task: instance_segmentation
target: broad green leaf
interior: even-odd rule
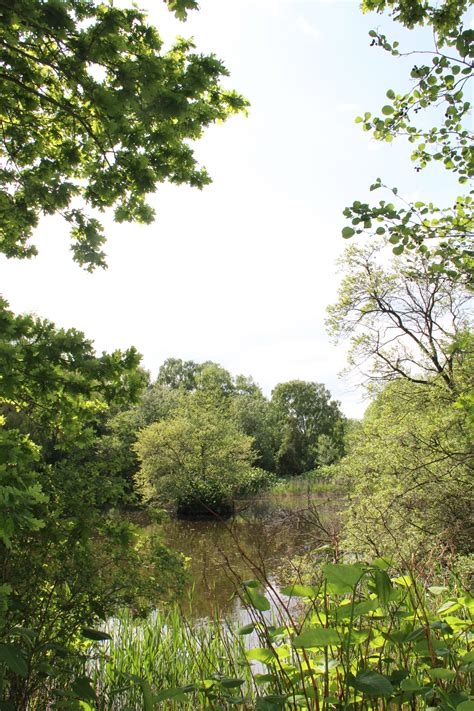
[[[377,672],[373,671],[363,671],[358,673],[356,677],[351,676],[350,682],[351,686],[365,694],[371,696],[382,697],[391,695],[394,691],[394,689],[389,679]]]
[[[254,676],[254,680],[256,684],[260,684],[277,681],[278,677],[274,674],[255,674]]]
[[[227,689],[240,687],[241,686],[245,683],[245,679],[229,678],[223,678],[225,679],[220,679],[220,682],[221,686]]]
[[[329,628],[316,627],[305,630],[300,635],[296,636],[292,639],[292,647],[299,648],[326,647],[327,646],[339,644],[341,638],[339,634],[335,629]]]
[[[154,694],[154,701],[157,702],[176,699],[177,700],[185,700],[186,698],[185,694],[188,693],[185,689],[187,687],[179,687],[177,688],[172,688],[158,692],[159,693]]]
[[[393,586],[391,581],[388,575],[384,570],[376,569],[374,572],[374,577],[375,585],[377,596],[380,601],[382,605],[386,605],[390,601],[390,596]]]
[[[342,233],[342,237],[345,239],[347,239],[351,237],[355,234],[355,230],[352,228],[348,226],[347,226],[343,228]]]
[[[471,700],[467,700],[460,703],[456,706],[456,711],[474,711],[474,699],[469,699]]]
[[[77,697],[83,700],[90,700],[95,701],[96,695],[94,688],[93,688],[91,679],[87,677],[81,676],[83,677],[77,677],[73,682],[71,686],[73,691]]]
[[[448,590],[449,589],[444,586],[431,586],[427,588],[429,592],[433,594],[434,595],[438,595]]]
[[[246,651],[245,654],[248,660],[261,662],[265,664],[275,662],[276,658],[272,650],[264,648],[253,648]]]
[[[331,589],[335,592],[351,592],[362,576],[364,572],[364,568],[356,564],[351,565],[347,564],[327,564],[323,566],[323,573],[326,580],[334,587]]]
[[[248,624],[243,626],[238,629],[237,633],[240,635],[247,635],[251,633],[255,630],[255,625],[254,623],[250,623]]]
[[[394,109],[393,106],[389,105],[385,105],[382,109],[382,113],[387,116],[388,116],[394,113]]]
[[[260,592],[254,588],[247,588],[246,593],[249,599],[251,606],[256,609],[262,612],[267,611],[271,609],[270,603],[266,597]]]
[[[400,682],[400,687],[403,691],[410,692],[414,693],[419,691],[423,688],[417,680],[413,678],[405,678]]]
[[[440,667],[436,668],[427,669],[426,672],[432,679],[449,680],[456,676],[456,672],[453,670]]]

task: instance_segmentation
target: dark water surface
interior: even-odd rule
[[[276,588],[287,583],[292,575],[290,560],[307,555],[315,548],[327,541],[327,534],[321,530],[321,524],[329,533],[338,529],[338,513],[343,505],[342,496],[337,494],[314,495],[309,493],[293,494],[273,494],[246,500],[238,500],[234,517],[226,520],[209,519],[203,520],[171,519],[161,525],[166,544],[187,556],[193,581],[192,600],[192,615],[196,618],[202,618],[218,612],[221,616],[236,616],[242,618],[240,601],[234,594],[239,581],[256,577],[270,581]]]

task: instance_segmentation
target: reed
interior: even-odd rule
[[[203,694],[197,687],[208,687],[213,680],[241,678],[248,684],[251,680],[250,670],[245,658],[243,640],[234,631],[230,622],[215,617],[191,624],[180,609],[174,607],[164,611],[156,611],[146,619],[136,620],[126,610],[108,624],[108,629],[111,639],[98,655],[89,660],[87,672],[95,687],[100,711],[112,711],[126,709],[141,711],[144,707],[143,683],[154,691],[167,690],[167,696],[172,696],[176,689],[176,697],[161,700],[160,708],[171,711],[204,708],[205,702]],[[179,690],[192,684],[197,688],[193,692],[184,693]]]

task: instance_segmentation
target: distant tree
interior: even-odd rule
[[[136,476],[137,486],[146,501],[170,501],[181,514],[204,515],[228,513],[231,509],[233,498],[248,478],[254,457],[252,450],[252,440],[240,432],[222,402],[222,397],[216,402],[214,393],[209,391],[190,394],[183,400],[182,405],[170,418],[153,424],[140,432],[135,447],[141,463],[140,469]]]
[[[272,406],[280,422],[281,432],[281,443],[277,458],[279,471],[281,471],[282,461],[288,462],[292,461],[296,467],[294,473],[300,473],[318,466],[318,439],[321,435],[325,435],[335,440],[339,440],[343,432],[338,428],[338,424],[343,418],[337,402],[332,400],[329,392],[323,384],[295,380],[286,383],[278,384],[273,391],[271,400]],[[288,469],[289,464],[285,464],[286,473],[291,473]],[[284,452],[289,447],[288,454]]]
[[[85,0],[47,1],[21,0],[2,3],[0,10],[0,76],[2,91],[2,126],[0,191],[0,250],[9,257],[25,258],[37,253],[29,241],[41,215],[59,213],[71,224],[73,258],[89,270],[105,265],[103,228],[96,213],[112,207],[116,221],[152,222],[155,214],[145,199],[161,182],[184,183],[201,188],[211,181],[205,169],[198,166],[190,144],[201,136],[205,127],[245,108],[247,103],[240,95],[223,87],[221,79],[229,74],[218,57],[196,53],[192,42],[180,38],[166,53],[157,30],[147,23],[146,15],[135,7],[124,9],[113,4]],[[169,6],[183,20],[187,10],[197,6],[195,0],[169,0]]]
[[[473,458],[471,435],[472,428],[467,411],[455,405],[456,397],[438,376],[440,386],[429,388],[402,378],[388,384],[369,407],[348,456],[337,465],[337,471],[347,480],[350,497],[345,536],[347,549],[362,555],[388,555],[418,558],[433,550],[442,555],[447,551],[466,554],[473,551],[473,513],[474,490],[472,474]],[[456,363],[456,380],[467,388],[472,380],[472,366]]]
[[[233,395],[235,391],[233,380],[231,374],[226,369],[215,363],[210,361],[206,361],[199,366],[196,376],[196,389],[202,391],[207,392],[218,401],[222,396],[229,397]]]
[[[312,467],[308,462],[308,448],[303,435],[298,426],[298,423],[295,417],[289,416],[284,427],[282,440],[279,448],[276,454],[276,467],[277,473],[284,476],[300,474]]]
[[[196,376],[199,368],[198,364],[191,360],[185,361],[175,358],[168,358],[160,367],[156,383],[159,385],[175,389],[180,388],[191,391],[196,388]]]
[[[276,454],[279,447],[281,438],[280,425],[274,409],[267,398],[263,394],[259,387],[250,379],[242,380],[240,375],[235,380],[235,392],[232,398],[231,411],[240,431],[247,435],[252,437],[252,445],[256,458],[256,465],[267,471],[276,472]]]

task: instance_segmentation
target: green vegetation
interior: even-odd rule
[[[84,662],[75,670],[78,675],[67,693],[57,689],[56,696],[82,702],[82,709],[157,709],[236,708],[276,711],[284,709],[374,709],[391,704],[417,709],[426,707],[467,711],[471,709],[470,693],[474,669],[471,645],[474,598],[457,587],[423,585],[413,572],[402,573],[383,558],[368,564],[326,563],[312,585],[294,582],[280,591],[272,589],[273,619],[267,617],[271,605],[258,580],[245,581],[241,591],[251,620],[237,630],[218,619],[191,626],[176,609],[138,623],[126,615],[113,621],[109,633],[90,633],[97,641],[84,648]]]
[[[4,300],[0,301],[0,703],[1,711],[232,708],[272,711],[301,708],[322,711],[428,710],[474,711],[473,598],[465,589],[472,570],[473,367],[469,312],[473,225],[471,195],[462,195],[447,209],[422,201],[406,204],[392,187],[390,201],[373,206],[357,201],[345,210],[344,237],[375,233],[378,242],[350,247],[342,261],[344,275],[336,303],[329,307],[328,329],[336,339],[351,338],[350,365],[365,382],[373,399],[361,423],[347,421],[323,384],[295,380],[277,385],[268,399],[250,377],[232,375],[216,363],[167,359],[152,383],[135,349],[99,355],[80,331],[60,329],[45,319],[12,313]],[[61,214],[72,226],[74,259],[89,270],[105,264],[102,227],[93,212],[112,208],[116,221],[150,222],[154,216],[145,199],[164,180],[203,187],[210,179],[197,165],[190,145],[209,124],[245,109],[247,101],[221,84],[227,70],[215,56],[194,53],[192,43],[180,39],[168,52],[142,12],[87,0],[0,2],[1,147],[0,248],[9,258],[35,255],[29,240],[41,214]],[[343,486],[350,499],[341,531],[307,554],[299,576],[279,591],[237,541],[238,551],[260,574],[242,584],[229,561],[227,571],[252,619],[237,632],[220,619],[191,627],[169,603],[180,596],[187,578],[185,557],[165,545],[159,533],[131,524],[123,514],[130,509],[158,520],[162,505],[187,516],[230,513],[237,497],[272,491],[330,491]],[[433,29],[435,45],[428,64],[414,65],[412,90],[398,94],[390,88],[379,119],[366,112],[358,121],[380,141],[407,135],[417,171],[438,161],[465,186],[473,171],[467,84],[472,75],[473,31],[462,25],[465,0],[446,0],[435,6],[416,0],[364,0],[364,10],[393,10],[395,20],[410,28],[424,23]],[[443,109],[432,128],[413,126],[414,115]],[[399,45],[373,30],[373,44],[398,57]],[[168,0],[169,9],[183,20],[196,0]],[[385,188],[378,178],[371,190]],[[389,265],[386,250],[397,256]]]
[[[196,54],[192,42],[181,39],[166,53],[158,33],[140,10],[84,0],[50,1],[23,0],[1,6],[2,41],[0,47],[0,76],[2,83],[2,140],[0,155],[2,161],[0,209],[1,215],[0,250],[9,257],[25,258],[36,254],[36,248],[28,243],[40,215],[60,213],[71,226],[73,259],[90,270],[105,264],[103,227],[92,211],[113,208],[116,221],[152,222],[155,214],[145,199],[161,182],[184,183],[201,188],[211,181],[205,169],[198,166],[189,143],[201,137],[204,127],[246,108],[248,102],[235,92],[223,89],[222,80],[228,73],[216,56]],[[182,15],[182,8],[196,3],[172,2],[169,7]]]
[[[215,514],[231,511],[233,498],[250,474],[252,460],[251,439],[239,432],[222,403],[216,402],[205,393],[198,392],[185,399],[182,407],[178,408],[171,418],[151,425],[140,432],[136,446],[141,466],[136,478],[139,488],[145,500],[152,500],[161,494],[176,504],[178,512],[194,515],[202,513]]]
[[[382,11],[391,8],[395,19],[410,28],[420,25],[431,26],[433,33],[433,49],[419,52],[420,64],[415,64],[411,71],[412,86],[408,92],[398,92],[390,88],[386,94],[388,101],[381,109],[381,116],[372,116],[369,111],[355,120],[377,140],[390,142],[399,137],[407,137],[413,148],[411,158],[417,171],[422,171],[433,162],[439,163],[464,186],[474,175],[474,158],[472,122],[470,118],[472,95],[469,90],[473,72],[472,60],[474,56],[474,30],[464,25],[464,13],[471,3],[466,0],[448,0],[434,4],[417,0],[364,0],[362,9]],[[440,207],[427,200],[408,201],[402,198],[397,187],[389,188],[378,178],[369,189],[382,190],[389,196],[374,206],[357,200],[343,212],[351,222],[343,230],[343,237],[349,238],[356,234],[383,236],[389,240],[396,255],[412,250],[431,257],[430,266],[432,273],[447,273],[450,278],[470,283],[474,267],[472,245],[474,228],[472,195],[467,192],[458,196],[453,204]],[[384,35],[374,30],[370,32],[373,46],[381,48],[397,58],[404,55],[398,42],[392,42]]]

